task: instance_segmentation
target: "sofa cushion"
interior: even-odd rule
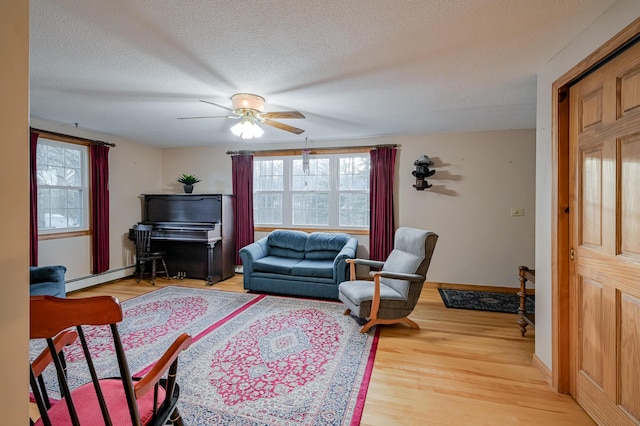
[[[291,275],[293,266],[300,262],[300,258],[295,258],[275,256],[267,256],[254,262],[254,271],[259,272],[265,272],[281,274]]]
[[[322,278],[333,278],[333,259],[329,260],[305,259],[295,264],[291,269],[291,274],[295,276],[321,277]]]
[[[310,259],[334,259],[350,239],[349,235],[342,233],[314,232],[309,235],[306,241],[305,248],[305,258]]]
[[[300,259],[304,258],[305,252],[305,247],[308,236],[307,232],[288,230],[275,230],[269,234],[267,241],[270,256],[286,257]]]

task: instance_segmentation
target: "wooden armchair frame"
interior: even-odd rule
[[[30,299],[31,318],[30,339],[45,339],[48,347],[31,363],[30,380],[32,391],[41,417],[35,424],[52,425],[51,414],[58,417],[62,414],[74,425],[79,425],[88,413],[81,411],[100,411],[107,425],[113,424],[103,388],[106,381],[114,382],[113,378],[100,378],[93,363],[83,329],[84,325],[99,326],[109,326],[112,334],[120,375],[117,379],[121,382],[131,424],[136,425],[162,425],[169,421],[179,425],[183,424],[176,406],[179,395],[179,388],[176,383],[177,363],[179,354],[191,344],[191,337],[186,334],[180,335],[148,372],[141,377],[132,378],[117,327],[124,317],[119,301],[114,297],[102,296],[79,299],[64,299],[48,296],[35,296]],[[62,348],[74,342],[77,337],[80,341],[92,382],[71,390],[66,377],[66,367]],[[62,399],[55,404],[50,404],[41,375],[47,365],[53,363],[55,367]],[[97,400],[97,406],[78,405],[73,399],[86,394],[79,391],[87,386],[93,386]],[[142,419],[138,404],[143,398],[147,398],[146,402],[150,407],[150,413],[144,413]],[[153,389],[153,395],[148,394]]]
[[[385,277],[385,278],[400,279],[415,282],[424,282],[425,278],[418,274],[406,274],[383,271],[370,271],[369,275],[373,278],[374,292],[369,320],[361,329],[361,333],[366,333],[372,327],[378,324],[389,324],[404,323],[413,329],[419,329],[418,324],[406,317],[395,319],[378,319],[378,313],[380,306],[380,278]],[[346,261],[350,266],[350,280],[357,280],[356,271],[356,265],[360,264],[375,268],[381,268],[385,262],[362,259],[347,259]],[[349,315],[352,311],[348,308],[343,315]]]

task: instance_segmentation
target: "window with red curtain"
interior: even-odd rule
[[[394,219],[394,174],[396,153],[397,149],[393,147],[378,147],[370,151],[371,166],[370,173],[370,259],[384,261],[393,249],[395,228]]]
[[[254,241],[253,195],[253,155],[241,153],[232,155],[232,177],[233,193],[235,196],[234,211],[235,223],[236,248],[236,264],[241,265],[241,260],[239,254],[239,250]]]
[[[30,264],[37,267],[39,238],[60,238],[57,234],[64,238],[91,234],[92,256],[91,272],[97,274],[109,270],[109,189],[108,185],[109,173],[108,157],[109,145],[116,146],[105,142],[88,140],[46,131],[33,129],[31,133],[30,150]],[[72,200],[65,207],[54,204],[51,189],[52,185],[58,193],[63,192],[62,200]],[[38,200],[40,196],[49,201],[49,205],[39,205]],[[64,158],[64,163],[58,164],[60,158]],[[81,207],[78,207],[77,202],[79,196]],[[60,201],[60,193],[55,200]],[[64,187],[62,191],[55,186]],[[90,189],[91,195],[86,195]],[[89,183],[85,182],[88,176]],[[88,210],[91,216],[86,215]]]

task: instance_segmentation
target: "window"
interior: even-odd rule
[[[302,159],[297,156],[275,157],[261,157],[254,159],[254,220],[256,225],[269,226],[328,228],[332,229],[347,228],[369,228],[369,154],[358,154],[319,154],[311,157],[308,171],[304,172]]]
[[[64,232],[83,231],[88,229],[88,146],[58,141],[40,137],[37,146],[38,226],[39,233],[47,234]]]

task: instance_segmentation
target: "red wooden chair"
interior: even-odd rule
[[[102,296],[79,299],[63,299],[50,296],[33,296],[30,300],[30,339],[46,339],[47,347],[31,364],[30,375],[31,390],[41,416],[34,425],[163,425],[168,423],[182,425],[183,423],[176,405],[179,397],[179,388],[176,382],[178,355],[191,344],[191,337],[186,334],[180,335],[147,373],[140,377],[132,378],[116,324],[122,321],[123,315],[119,300],[110,296]],[[101,378],[95,368],[82,326],[103,326],[110,326],[120,377]],[[92,381],[71,390],[67,381],[63,347],[74,342],[78,337],[80,341]],[[41,374],[50,363],[54,364],[58,379],[61,399],[51,404]]]

